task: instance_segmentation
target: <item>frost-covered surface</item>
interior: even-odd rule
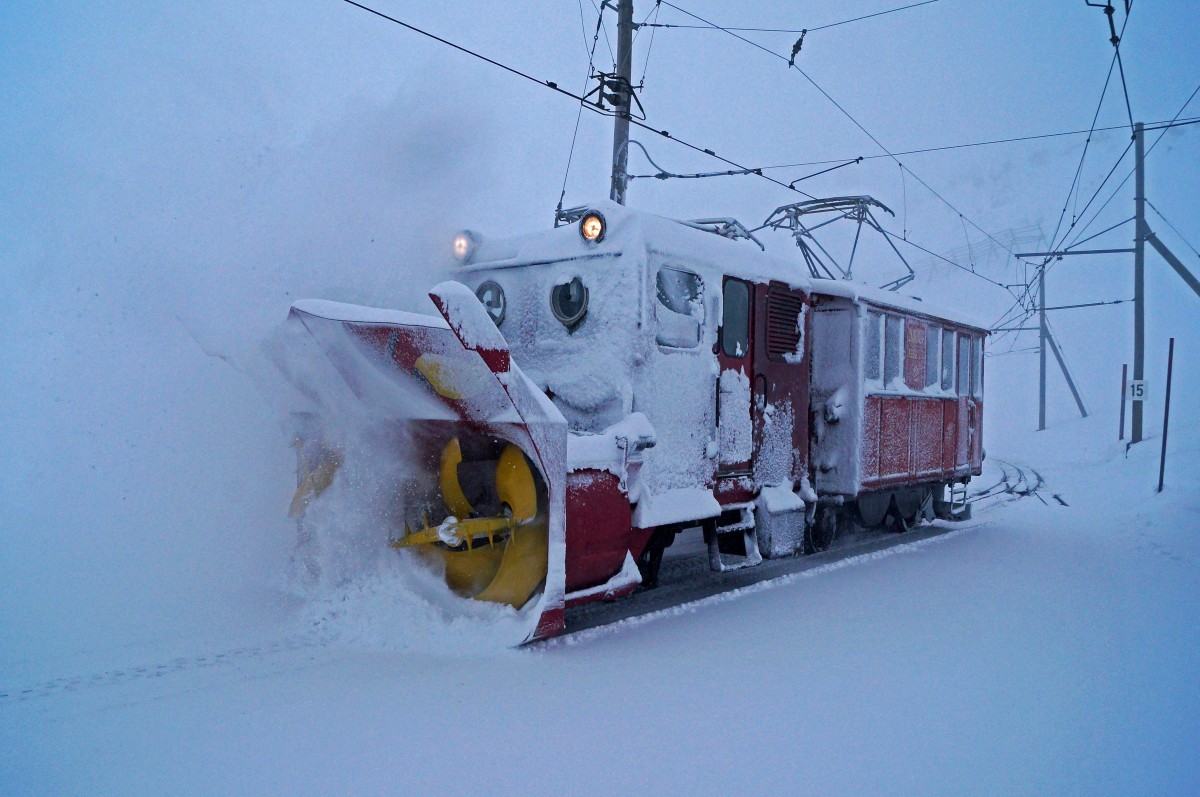
[[[984,424],[990,482],[1001,458],[1037,467],[1049,481],[1042,497],[1000,506],[955,535],[542,649],[511,651],[493,616],[448,616],[389,554],[344,551],[347,581],[314,597],[287,587],[294,456],[272,401],[253,365],[258,344],[303,295],[432,314],[425,291],[446,276],[452,231],[466,224],[494,232],[547,226],[578,104],[332,3],[211,3],[6,4],[0,241],[4,265],[0,341],[0,793],[33,794],[976,794],[1174,795],[1199,793],[1199,462],[1196,298],[1148,255],[1148,441],[1125,457],[1115,438],[1115,395],[1133,316],[1129,304],[1059,313],[1052,321],[1096,417],[1079,423],[1062,382],[1051,372],[1049,432],[1036,435],[1036,355],[993,347]],[[835,29],[805,52],[852,79],[866,68],[888,91],[822,84],[889,147],[935,145],[1086,127],[1112,53],[1102,15],[1082,3],[940,4]],[[779,163],[860,154],[869,143],[818,96],[745,49],[660,37],[650,63],[648,112],[681,137],[747,163]],[[1078,137],[905,158],[905,162],[984,228],[1055,223],[1084,142]],[[529,73],[558,80],[584,72],[576,5],[518,4],[501,16],[467,4],[432,4],[412,21],[487,54],[517,52]],[[1176,4],[1137,4],[1122,48],[1136,108],[1169,119],[1190,92],[1198,16]],[[776,201],[751,178],[632,183],[632,204],[686,217],[732,213],[753,225]],[[1195,228],[1195,125],[1170,131],[1148,160],[1153,202],[1184,232]],[[1050,270],[1048,305],[1129,298],[1128,255],[1091,266],[1068,258]],[[945,263],[912,255],[929,305],[970,304],[994,320],[1012,297]],[[967,265],[961,221],[908,181],[909,231],[922,244]],[[567,200],[606,193],[611,139],[608,120],[585,115]],[[894,163],[885,157],[798,184],[821,195],[867,188],[895,207],[902,184]],[[1177,336],[1175,399],[1166,492],[1154,494],[1166,337]],[[775,87],[719,97],[739,110],[699,124],[714,95],[685,65],[703,51],[704,62],[736,84]],[[1129,141],[1123,129],[1096,136],[1081,181],[1081,204]],[[673,171],[708,171],[714,163],[638,136]],[[1128,218],[1133,189],[1127,184],[1096,228]],[[705,448],[712,424],[662,430]],[[1100,124],[1121,125],[1125,108],[1110,89]],[[813,3],[813,19],[846,19],[844,3]],[[709,238],[719,250],[757,258],[753,244]],[[790,19],[787,3],[763,8],[766,25]],[[979,262],[980,272],[1004,283],[1021,275]],[[863,117],[885,95],[900,111]],[[1093,244],[1128,245],[1128,226]],[[789,238],[764,241],[796,262]]]
[[[1153,440],[1124,456],[1105,417],[1015,438],[994,453],[986,482],[1001,456],[1038,467],[1047,483],[1041,495],[998,506],[947,537],[836,565],[540,649],[512,651],[498,646],[485,617],[450,619],[396,587],[400,568],[385,566],[338,597],[306,604],[261,602],[225,635],[147,638],[65,658],[6,659],[0,680],[0,775],[15,793],[369,793],[450,792],[610,794],[616,791],[891,793],[1187,794],[1200,787],[1200,695],[1193,686],[1200,671],[1200,542],[1197,538],[1200,438],[1185,420],[1173,437],[1167,492],[1153,493],[1157,447]],[[511,744],[477,747],[467,766],[457,745],[419,745],[414,739],[454,739],[500,723]],[[755,666],[755,689],[741,691],[735,705],[713,698],[728,680],[730,655]],[[724,753],[752,765],[712,769],[713,739]],[[795,755],[796,746],[825,750],[820,756]]]
[[[860,320],[857,307],[841,300],[834,303],[827,303],[813,315],[811,406],[813,449],[812,453],[816,487],[823,492],[854,495],[860,484],[862,429],[863,384],[861,379]]]
[[[293,306],[299,311],[323,318],[362,323],[393,324],[442,328],[447,326],[445,320],[440,316],[369,307],[325,300],[313,299],[296,301]]]
[[[713,495],[711,489],[697,488],[677,488],[656,493],[650,496],[644,496],[634,510],[632,522],[635,528],[649,528],[689,520],[715,517],[721,513],[721,507]]]

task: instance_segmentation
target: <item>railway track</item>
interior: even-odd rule
[[[566,634],[536,645],[570,644],[580,633],[608,625],[631,623],[680,610],[711,598],[791,580],[805,573],[867,562],[894,549],[923,544],[972,528],[979,524],[936,521],[903,533],[857,529],[838,538],[828,550],[816,554],[765,561],[755,567],[721,573],[710,571],[706,551],[697,533],[696,540],[681,538],[663,560],[659,588],[639,592],[613,603],[596,602],[568,610]],[[237,647],[219,652],[173,658],[165,662],[106,670],[77,676],[56,678],[19,686],[0,686],[0,706],[143,680],[154,680],[194,670],[237,668],[247,662],[303,649],[321,647],[325,640],[314,634],[298,634],[260,644]],[[967,500],[974,512],[990,512],[996,508],[1031,496],[1047,504],[1041,493],[1046,481],[1034,467],[992,458],[1000,474],[986,486],[969,492]],[[1067,504],[1059,495],[1052,496],[1061,504]]]
[[[1045,480],[1035,468],[993,458],[991,461],[1000,469],[1000,478],[988,487],[969,492],[967,500],[973,511],[985,510],[1031,496],[1046,504],[1045,498],[1039,493],[1045,485]],[[1058,495],[1054,497],[1061,503],[1066,504]]]
[[[636,622],[643,618],[669,613],[725,593],[733,593],[770,582],[790,580],[806,572],[869,561],[893,549],[920,544],[960,532],[979,524],[968,522],[939,521],[925,524],[905,533],[859,528],[838,538],[827,551],[810,555],[763,561],[758,566],[720,573],[710,571],[706,551],[698,539],[676,543],[663,559],[658,588],[639,592],[612,603],[599,602],[568,609],[566,613],[567,630],[563,636],[539,644],[553,645],[567,642],[580,633],[608,625]],[[997,479],[988,486],[968,493],[967,502],[974,512],[986,513],[1002,506],[1031,496],[1046,504],[1041,494],[1046,481],[1034,467],[993,459],[1000,472]]]

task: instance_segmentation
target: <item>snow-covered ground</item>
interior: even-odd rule
[[[271,402],[279,376],[254,367],[260,343],[299,297],[431,312],[424,290],[444,278],[452,233],[463,224],[497,237],[546,227],[562,187],[577,104],[338,2],[75,3],[0,6],[0,502],[0,795],[324,794],[1200,794],[1200,326],[1196,299],[1154,254],[1147,258],[1148,440],[1128,452],[1115,439],[1117,378],[1131,348],[1129,303],[1055,312],[1053,326],[1095,415],[1080,421],[1051,362],[1050,430],[1036,433],[1036,361],[1029,332],[997,340],[987,367],[985,488],[1008,461],[1045,477],[1038,496],[995,502],[966,525],[937,538],[821,568],[647,620],[514,651],[485,616],[453,619],[420,597],[393,552],[347,545],[333,551],[348,580],[308,595],[289,582],[293,451]],[[817,33],[813,27],[899,4],[823,2],[739,4],[691,0],[692,11],[733,24],[810,28],[801,61],[821,87],[895,152],[1099,126],[1081,172],[1082,135],[904,156],[953,211],[900,170],[809,84],[737,40],[675,30],[635,44],[650,69],[643,98],[651,124],[748,165],[869,157],[800,184],[816,196],[870,193],[898,212],[887,228],[957,261],[960,268],[908,250],[919,277],[905,290],[994,322],[1013,299],[999,283],[1025,282],[1031,271],[989,251],[983,228],[1016,246],[1046,247],[1076,173],[1071,215],[1084,208],[1129,140],[1115,76],[1098,118],[1094,110],[1112,56],[1102,12],[1082,4],[939,3]],[[583,75],[592,8],[568,2],[417,4],[377,0],[383,10],[572,90]],[[1196,8],[1181,0],[1137,6],[1121,45],[1133,113],[1147,122],[1194,115]],[[797,195],[747,177],[634,182],[630,204],[675,218],[735,216],[751,225]],[[1148,158],[1147,197],[1195,242],[1195,126],[1172,129]],[[1049,306],[1131,298],[1130,257],[1067,258],[1049,273]],[[607,193],[612,134],[608,118],[584,114],[564,202],[588,202]],[[1167,336],[1179,337],[1167,489],[1155,494]],[[640,134],[654,159],[678,174],[725,168],[697,153]],[[1087,235],[1132,214],[1132,185],[1127,183]],[[1179,234],[1152,215],[1154,230],[1198,274],[1200,265]],[[772,254],[799,257],[786,236],[763,237]],[[718,93],[693,68],[698,58],[729,87]],[[1128,247],[1127,225],[1088,245]],[[786,182],[819,167],[772,172]]]
[[[16,794],[500,794],[727,793],[898,794],[1195,794],[1200,785],[1200,445],[1194,401],[1177,403],[1165,492],[1156,495],[1158,436],[1127,452],[1116,440],[1113,414],[1059,423],[1049,431],[988,433],[989,468],[976,487],[998,480],[1001,460],[1037,470],[1046,482],[1036,496],[994,502],[963,528],[937,538],[846,561],[649,620],[589,631],[533,649],[508,650],[479,623],[446,620],[406,592],[387,567],[321,602],[288,598],[283,590],[246,601],[244,616],[214,629],[113,633],[109,642],[52,654],[0,655],[0,792]],[[990,385],[993,403],[1003,404],[1001,371]]]

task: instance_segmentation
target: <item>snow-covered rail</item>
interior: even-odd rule
[[[968,496],[967,503],[972,506],[973,511],[984,511],[998,505],[1008,503],[1025,497],[1032,496],[1045,503],[1045,499],[1038,493],[1045,486],[1045,480],[1035,468],[998,459],[992,459],[1000,471],[999,478],[988,487],[971,491]]]

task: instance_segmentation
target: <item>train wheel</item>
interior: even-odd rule
[[[895,499],[893,498],[884,521],[885,526],[891,531],[897,533],[905,533],[910,531],[917,525],[917,515],[905,515],[899,508]]]
[[[841,520],[838,508],[830,505],[819,505],[813,522],[806,526],[804,541],[804,553],[809,554],[827,550],[837,537]]]

